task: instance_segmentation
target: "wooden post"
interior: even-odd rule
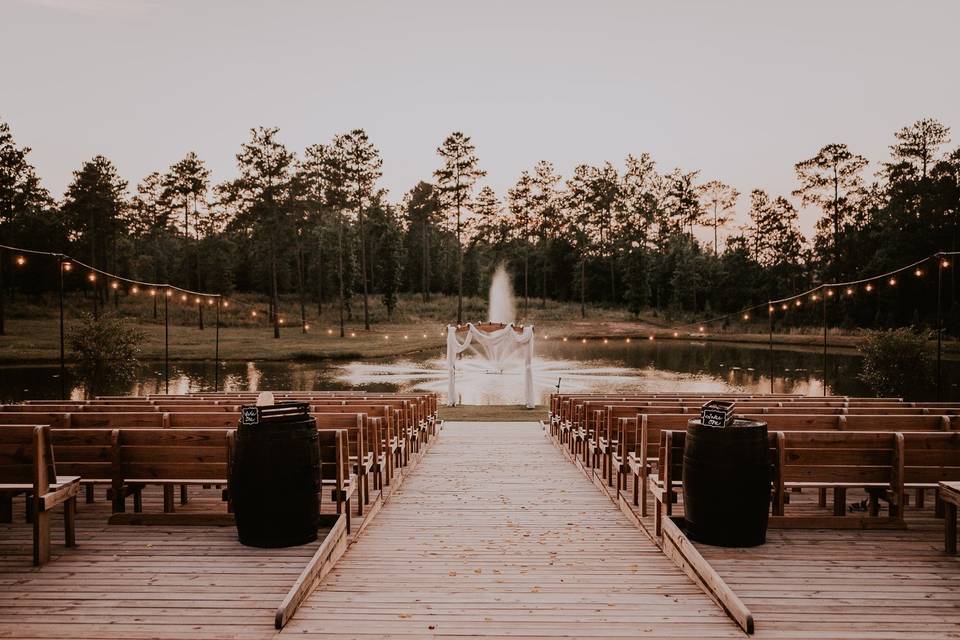
[[[769,366],[770,388],[770,393],[772,394],[774,390],[773,372],[774,366],[773,343],[773,306],[768,300],[769,333]]]
[[[938,279],[937,298],[937,357],[936,359],[937,401],[941,401],[942,391],[942,299],[943,261],[941,255],[937,254]]]
[[[3,248],[0,248],[0,335],[5,335],[5,300],[4,265],[6,258],[5,253]]]
[[[44,436],[49,434],[49,427],[38,427],[34,429],[33,441],[34,451],[34,470],[33,493],[32,497],[33,505],[32,515],[33,519],[33,562],[34,566],[40,566],[48,562],[50,558],[50,512],[42,508],[42,498],[49,490],[49,467],[53,461],[47,459],[47,442]]]
[[[218,392],[219,372],[219,343],[220,321],[220,314],[221,298],[218,296],[216,300],[215,327],[215,359],[214,382],[214,392]]]
[[[823,391],[823,396],[827,397],[827,323],[826,290],[821,288],[822,301],[823,331],[823,377],[822,381]]]
[[[65,375],[65,342],[64,319],[64,273],[65,256],[59,255],[57,262],[59,269],[59,328],[60,350],[60,378],[61,398],[66,401],[67,397]]]
[[[165,393],[169,395],[169,297],[170,289],[164,292],[164,322],[165,320],[164,329],[165,345],[164,366],[165,388]]]

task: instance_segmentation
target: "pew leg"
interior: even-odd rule
[[[827,489],[822,487],[819,491],[818,505],[821,507],[827,507]]]
[[[846,488],[836,487],[833,490],[834,494],[833,507],[835,516],[844,516],[846,513]]]
[[[935,491],[934,513],[935,517],[940,518],[945,518],[945,511],[944,502],[941,498],[938,490]]]
[[[121,513],[125,512],[125,505],[126,487],[120,485],[114,484],[110,491],[113,504],[113,513]]]
[[[180,505],[186,505],[189,499],[188,490],[188,485],[180,485]]]
[[[49,561],[50,557],[50,513],[46,511],[34,513],[33,524],[33,540],[34,544],[33,553],[33,562],[34,566],[41,566]]]
[[[95,498],[94,491],[95,487],[91,484],[85,485],[85,501],[88,505],[94,503]]]
[[[947,553],[954,554],[957,552],[957,506],[948,502],[945,506],[945,549]]]
[[[649,503],[649,496],[648,475],[645,473],[639,476],[639,481],[641,516],[646,517],[649,511],[648,505]]]
[[[925,498],[925,489],[919,486],[916,490],[915,499],[917,508],[921,510],[924,506]]]
[[[871,491],[869,495],[869,514],[871,517],[875,517],[879,516],[880,510],[879,497],[876,492]]]
[[[25,497],[25,522],[29,524],[34,522],[34,500],[32,494],[28,493]]]
[[[64,502],[64,525],[65,547],[76,547],[76,497],[72,497]]]
[[[174,513],[174,486],[167,484],[163,486],[163,507],[164,513]]]
[[[0,523],[13,523],[13,495],[9,493],[0,493]]]
[[[138,486],[134,487],[134,491],[133,495],[134,499],[134,512],[138,513],[142,512],[142,486]]]
[[[351,516],[350,499],[347,499],[344,504],[344,509],[346,520],[346,524],[347,534],[351,533],[352,529],[351,524]]]
[[[639,506],[639,475],[635,474],[631,474],[633,483],[633,506]]]
[[[655,538],[658,539],[662,536],[662,532],[663,504],[659,500],[655,500],[654,526],[655,532]]]

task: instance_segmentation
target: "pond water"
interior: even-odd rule
[[[780,348],[773,352],[771,377],[771,355],[766,347],[714,342],[622,340],[577,342],[538,341],[533,375],[540,399],[559,388],[563,391],[719,392],[728,390],[762,393],[771,392],[822,395],[824,391],[822,351]],[[291,390],[362,389],[377,391],[426,390],[446,396],[447,378],[444,350],[437,349],[395,358],[354,361],[221,363],[220,390],[287,389]],[[470,356],[460,363],[457,383],[458,401],[467,404],[522,404],[523,386],[522,363],[508,363],[502,373],[489,371],[483,359]],[[30,399],[58,399],[61,389],[58,366],[0,366],[0,402]],[[869,390],[856,378],[862,360],[855,354],[829,354],[827,362],[827,393],[869,396]],[[178,393],[214,390],[213,362],[172,362],[169,392]],[[142,366],[135,382],[112,393],[144,394],[165,392],[163,362],[150,362]],[[960,362],[943,362],[945,400],[960,397],[955,381],[960,373]],[[71,398],[84,397],[83,386],[68,369],[65,385]],[[934,399],[936,389],[929,387],[911,391],[911,399]]]

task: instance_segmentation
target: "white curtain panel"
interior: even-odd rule
[[[521,332],[517,332],[512,324],[491,332],[482,331],[469,322],[464,342],[460,342],[457,337],[457,326],[448,325],[447,342],[447,362],[449,379],[447,405],[456,406],[456,364],[458,355],[472,346],[474,341],[483,348],[489,358],[495,363],[501,363],[513,353],[520,349],[524,350],[525,404],[527,408],[534,408],[536,404],[532,366],[534,346],[534,335],[533,326],[524,326]]]

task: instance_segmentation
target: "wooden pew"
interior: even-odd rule
[[[904,434],[893,432],[864,432],[782,431],[779,447],[779,485],[774,489],[779,508],[770,526],[789,526],[795,528],[818,528],[841,527],[845,528],[904,527],[903,507],[905,503],[904,484]],[[792,488],[829,488],[834,490],[833,516],[784,517],[786,490]],[[870,491],[869,516],[856,517],[847,516],[846,491],[853,488],[882,490],[890,499],[889,517],[879,518],[878,491]]]
[[[921,509],[924,505],[924,494],[926,490],[934,490],[938,516],[942,511],[942,505],[939,498],[938,487],[940,481],[960,481],[960,432],[955,431],[950,433],[904,433],[904,487],[916,491],[916,506]]]
[[[26,493],[32,507],[30,511],[33,522],[33,564],[39,567],[50,560],[50,515],[53,508],[62,504],[64,509],[65,546],[72,547],[76,544],[75,531],[76,497],[80,486],[78,477],[58,475],[53,453],[49,426],[15,425],[0,427],[0,503],[2,507],[0,519],[12,519],[12,496],[21,493]]]

